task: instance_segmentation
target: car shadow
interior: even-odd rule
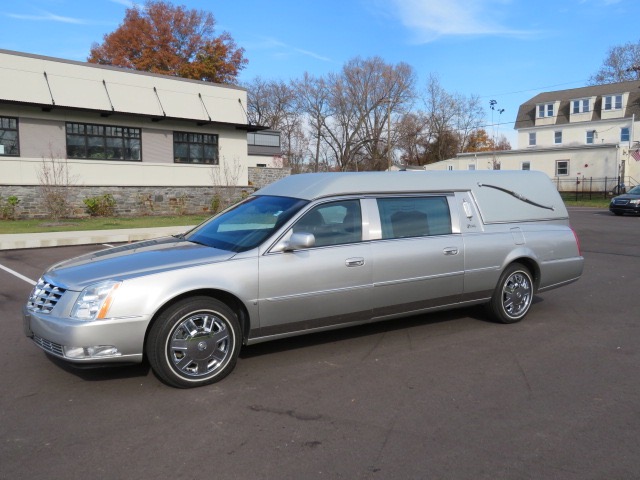
[[[150,369],[149,363],[145,361],[139,364],[123,364],[115,366],[113,364],[107,365],[80,365],[72,364],[56,357],[45,352],[47,359],[52,363],[63,370],[76,376],[86,381],[104,381],[120,379],[145,377],[149,375]]]

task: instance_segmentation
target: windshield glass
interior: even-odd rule
[[[628,193],[630,194],[639,195],[640,195],[640,185],[633,187]]]
[[[220,249],[236,252],[243,252],[256,247],[265,240],[305,205],[307,201],[294,198],[271,196],[252,196],[201,225],[187,234],[184,238],[189,241]]]

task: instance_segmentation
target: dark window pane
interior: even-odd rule
[[[119,138],[106,138],[106,146],[105,155],[107,159],[112,159],[116,160],[120,159],[124,159],[124,150],[123,139]]]

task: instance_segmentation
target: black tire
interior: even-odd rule
[[[183,299],[162,312],[151,327],[145,346],[146,355],[153,370],[160,380],[171,386],[179,388],[191,388],[214,383],[226,377],[235,367],[241,346],[242,335],[237,316],[226,304],[210,297],[201,296]]]
[[[523,319],[528,312],[531,306],[533,298],[534,288],[533,280],[530,272],[525,266],[519,263],[513,263],[504,270],[500,278],[488,307],[491,317],[498,322],[507,324],[511,323],[515,323]]]

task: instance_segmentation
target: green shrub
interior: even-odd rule
[[[20,200],[15,196],[9,196],[5,201],[0,194],[0,218],[10,220],[15,218],[16,213],[16,209],[20,202]]]
[[[91,216],[99,216],[104,217],[113,216],[115,211],[116,202],[111,194],[106,194],[101,196],[91,197],[84,199],[83,201],[86,206],[87,213]]]

